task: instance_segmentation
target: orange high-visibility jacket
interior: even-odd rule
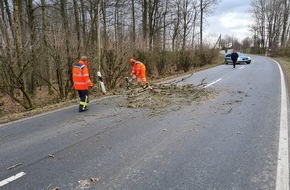
[[[136,61],[136,62],[133,66],[131,73],[131,77],[132,75],[136,75],[137,78],[146,78],[146,67],[142,62],[138,61]]]
[[[89,87],[92,86],[92,83],[89,77],[89,74],[87,66],[85,65],[83,61],[79,61],[79,63],[75,64],[72,71],[73,86],[75,90],[88,90]]]

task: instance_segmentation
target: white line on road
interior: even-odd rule
[[[285,83],[284,76],[283,72],[279,63],[275,61],[277,64],[279,68],[281,77],[281,102],[280,123],[279,142],[277,171],[276,182],[276,190],[289,190],[289,172],[288,143],[288,133],[287,104],[287,100]]]
[[[221,78],[203,87],[204,88],[206,88],[220,81],[221,80],[223,79]]]
[[[242,66],[238,69],[242,69],[246,66]]]
[[[21,172],[4,180],[0,181],[0,187],[1,187],[9,183],[22,177],[27,174],[23,172]]]

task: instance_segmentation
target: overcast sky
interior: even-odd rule
[[[216,39],[216,41],[221,33],[222,36],[228,35],[236,37],[240,40],[244,39],[246,37],[251,37],[251,33],[249,31],[249,26],[251,23],[250,15],[248,12],[252,0],[239,0],[241,1],[233,0],[222,0],[216,8],[213,14],[207,18],[207,23],[204,30],[213,40]]]

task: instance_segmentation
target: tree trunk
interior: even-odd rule
[[[120,43],[120,19],[121,19],[119,14],[120,10],[120,7],[119,0],[116,0],[115,6],[114,17],[115,20],[114,25],[114,29],[115,33],[114,31],[115,37],[116,49],[118,52],[118,48]]]
[[[154,40],[155,39],[158,37],[156,36],[158,32],[159,14],[158,12],[159,4],[160,1],[158,0],[153,0],[153,2],[151,1],[149,1],[148,6],[148,18],[149,24],[148,22],[149,28],[149,51],[151,51],[153,50]]]
[[[70,40],[69,42],[70,36],[70,32],[68,23],[67,10],[67,0],[62,0],[61,3],[61,13],[63,26],[65,42],[66,58],[67,65],[66,70],[66,75],[67,80],[65,82],[65,91],[64,97],[66,97],[68,93],[72,88],[72,61],[70,51]]]
[[[203,45],[203,17],[204,11],[203,4],[203,0],[200,0],[200,48],[202,51]]]
[[[148,34],[147,30],[148,32],[147,27],[147,21],[148,5],[148,0],[143,0],[142,3],[142,39],[143,37],[142,42],[143,45],[142,46],[143,50],[145,50],[147,46],[147,32]]]
[[[168,0],[165,0],[165,9],[163,13],[163,38],[162,42],[163,40],[162,48],[163,52],[166,48],[166,18],[168,6]]]
[[[283,13],[282,31],[281,38],[281,46],[285,46],[287,37],[286,34],[287,34],[287,30],[289,19],[289,10],[290,12],[289,0],[284,0],[283,5],[284,12]]]
[[[42,28],[43,33],[42,35],[43,47],[44,53],[48,52],[47,32],[47,24],[46,7],[46,0],[41,0],[41,4],[42,20]],[[47,89],[48,87],[49,94],[52,94],[52,85],[51,70],[51,66],[48,59],[47,55],[45,54],[45,56],[43,56],[43,60],[45,68],[46,73],[46,77],[44,77],[47,84]]]
[[[3,36],[3,41],[1,45],[0,46],[2,46],[2,48],[7,50],[8,52],[11,48],[11,38],[9,37],[8,30],[7,22],[6,19],[7,21],[5,14],[4,3],[3,1],[0,1],[1,18],[0,23],[0,29]],[[8,18],[10,17],[10,14],[6,14]],[[7,4],[7,0],[6,0],[6,2]],[[9,18],[8,20],[9,22]]]
[[[28,19],[28,23],[30,32],[30,40],[31,56],[29,59],[30,64],[31,66],[29,70],[31,70],[30,76],[29,87],[29,93],[33,96],[35,96],[36,90],[36,78],[37,68],[35,50],[35,43],[36,39],[35,28],[35,19],[33,5],[33,0],[28,0],[27,11]]]
[[[192,25],[192,35],[191,44],[192,42],[191,46],[193,50],[195,47],[194,48],[195,42],[195,34],[196,34],[195,32],[196,28],[195,30],[197,23],[197,15],[198,17],[197,13],[197,9],[196,4],[192,5],[194,6],[193,9],[194,13]]]
[[[172,40],[172,51],[175,51],[176,47],[176,43],[178,35],[180,23],[180,2],[178,2],[176,6],[177,6],[177,14],[176,12],[177,17],[174,23],[173,33]]]
[[[135,0],[131,0],[132,8],[132,39],[133,47],[135,50],[136,46],[135,44],[136,42],[136,26],[135,11]]]
[[[106,49],[108,45],[107,29],[107,25],[106,14],[106,3],[108,2],[104,1],[101,1],[101,8],[103,19],[103,32],[102,36],[104,40],[103,41],[103,48]]]
[[[75,21],[75,28],[77,39],[77,54],[78,52],[77,56],[79,59],[80,55],[80,48],[81,42],[80,27],[78,6],[78,2],[77,0],[73,0],[74,11]]]
[[[25,67],[24,62],[23,60],[24,56],[21,33],[22,35],[21,29],[21,25],[20,21],[22,18],[20,12],[20,5],[19,7],[20,2],[16,0],[13,0],[13,18],[14,24],[13,26],[14,34],[15,50],[16,58],[15,62],[17,63],[17,67],[16,70],[12,70],[16,68],[11,68],[14,76],[16,76],[16,80],[13,81],[15,81],[18,88],[22,93],[23,97],[23,101],[19,100],[26,109],[32,108],[33,107],[31,99],[27,91],[24,78],[25,72],[24,73]],[[11,97],[14,97],[14,94],[10,94]]]
[[[101,38],[100,23],[100,2],[98,2],[97,7],[97,13],[96,11],[97,17],[97,44],[96,42],[97,46],[96,48],[97,50],[97,67],[98,71],[100,71],[100,67],[101,65],[100,60],[101,62]]]
[[[184,0],[183,3],[183,12],[182,10],[183,16],[183,29],[182,44],[182,49],[184,52],[186,44],[186,40],[188,29],[188,21],[190,20],[189,16],[188,5],[189,7],[189,2],[188,0]]]
[[[82,32],[83,42],[87,41],[85,40],[87,36],[86,33],[86,24],[87,20],[85,14],[86,16],[85,7],[84,0],[80,0],[81,12],[82,29]]]

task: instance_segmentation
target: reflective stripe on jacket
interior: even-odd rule
[[[73,82],[73,86],[75,90],[88,90],[88,87],[93,85],[89,77],[89,74],[88,69],[86,65],[84,65],[82,61],[78,61],[80,62],[78,63],[73,66],[72,75]]]

